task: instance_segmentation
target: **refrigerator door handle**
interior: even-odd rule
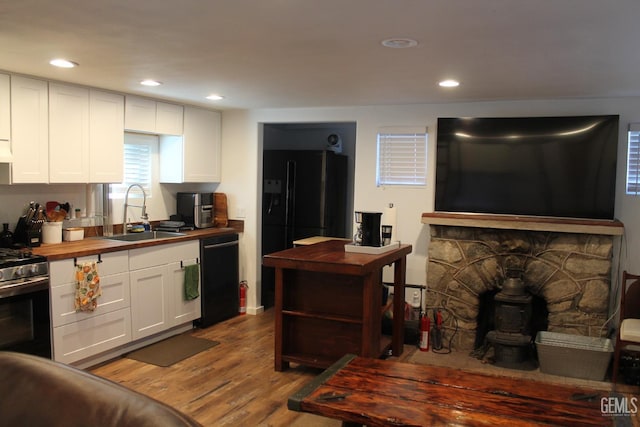
[[[286,164],[286,177],[285,200],[285,233],[284,237],[285,241],[285,248],[291,248],[293,239],[295,236],[295,206],[296,162],[292,160],[288,160]]]

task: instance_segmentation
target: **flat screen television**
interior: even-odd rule
[[[613,220],[614,215],[615,187],[619,116],[615,115],[593,116],[478,118],[438,118],[437,130],[435,208],[436,212],[475,213]]]

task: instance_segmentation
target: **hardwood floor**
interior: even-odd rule
[[[191,416],[205,426],[315,426],[319,427],[340,426],[340,422],[287,410],[287,398],[323,371],[296,365],[284,372],[274,372],[274,352],[273,309],[259,315],[239,316],[205,329],[194,329],[192,335],[218,341],[219,345],[166,368],[156,366],[125,358],[120,358],[89,370],[94,373],[166,403]],[[409,355],[403,353],[402,360]]]
[[[342,424],[338,421],[288,410],[287,399],[300,388],[315,378],[322,370],[292,364],[292,368],[282,372],[274,372],[274,320],[273,309],[259,315],[239,316],[205,329],[195,329],[189,333],[198,337],[219,341],[219,345],[165,368],[125,358],[120,358],[90,369],[92,373],[106,378],[166,403],[191,416],[205,426],[284,426],[307,427],[337,427]],[[405,345],[403,356],[391,360],[408,362],[416,352],[416,346]],[[629,386],[628,392],[637,395],[638,388]],[[567,384],[584,385],[570,379],[566,379]],[[633,425],[638,426],[638,420],[634,416]],[[449,361],[445,365],[456,366]]]

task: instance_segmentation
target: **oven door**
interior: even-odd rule
[[[51,358],[51,338],[48,278],[34,280],[11,288],[0,288],[0,351],[13,351]]]

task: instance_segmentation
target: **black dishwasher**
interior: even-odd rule
[[[201,318],[195,321],[196,326],[204,328],[237,315],[239,311],[239,271],[238,248],[238,233],[202,239],[200,244],[201,266]]]

